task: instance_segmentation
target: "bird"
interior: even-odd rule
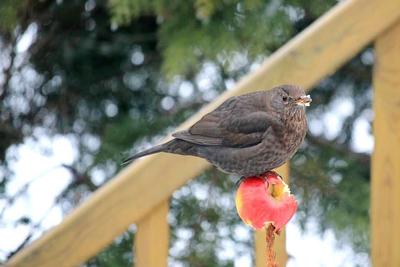
[[[131,156],[122,163],[126,164],[136,159],[144,156],[160,152],[194,156],[205,159],[225,173],[236,174],[244,177],[257,176],[281,166],[293,156],[304,140],[307,130],[307,123],[305,107],[309,106],[312,100],[301,87],[289,84],[277,86],[271,89],[230,97],[214,110],[204,116],[187,130],[179,131],[172,134],[173,139],[165,143],[155,146]]]

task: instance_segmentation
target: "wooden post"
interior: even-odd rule
[[[375,114],[374,125],[375,147],[372,159],[371,206],[371,219],[372,231],[371,236],[372,246],[372,258],[373,266],[378,267],[396,267],[400,266],[400,21],[395,24],[377,38],[375,45],[376,60],[373,79],[374,91],[374,110]]]
[[[165,201],[141,220],[137,225],[137,230],[134,243],[134,256],[135,262],[134,266],[139,267],[167,267],[168,260],[169,240],[169,227],[167,219],[169,208],[169,201]]]
[[[261,231],[256,231],[254,236],[255,246],[255,267],[266,267],[266,234],[265,230]],[[280,235],[276,237],[275,242],[275,249],[277,258],[277,262],[279,265],[279,267],[285,267],[288,259],[286,248],[286,236],[285,229],[283,229]],[[276,169],[276,172],[280,174],[284,179],[287,184],[289,181],[289,164],[286,164]]]

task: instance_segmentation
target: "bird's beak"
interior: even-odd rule
[[[302,96],[295,100],[295,102],[297,105],[304,106],[310,106],[310,104],[312,101],[311,97],[309,96],[311,95],[304,95],[306,96]]]

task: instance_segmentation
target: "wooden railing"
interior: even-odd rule
[[[246,76],[231,90],[226,92],[179,127],[186,128],[231,96],[257,90],[269,88],[281,83],[294,83],[308,89],[342,65],[368,44],[376,39],[376,65],[374,75],[374,107],[375,115],[374,130],[376,143],[372,166],[372,231],[372,257],[374,266],[391,267],[400,266],[400,177],[400,0],[347,0],[339,4],[271,56],[255,71]],[[135,241],[136,267],[159,267],[167,265],[169,237],[169,229],[167,221],[168,201],[172,193],[209,166],[205,161],[197,158],[163,154],[158,154],[139,160],[122,171],[118,175],[92,195],[88,200],[66,217],[62,223],[10,259],[6,266],[34,266],[47,267],[76,266],[84,262],[104,248],[134,223],[138,226]],[[256,263],[258,267],[264,266],[263,247],[263,239],[256,233]],[[286,262],[284,238],[278,244],[281,266]],[[281,168],[280,173],[287,177],[287,166]]]
[[[375,138],[375,146],[372,161],[371,204],[371,211],[372,235],[371,233],[372,260],[373,266],[392,267],[400,266],[400,175],[400,21],[398,20],[396,24],[387,29],[376,39],[375,52],[376,59],[373,77],[374,95],[373,107],[375,116],[373,129]]]

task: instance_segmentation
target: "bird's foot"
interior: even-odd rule
[[[242,176],[238,179],[240,180],[237,180],[235,184],[237,188],[238,186],[239,188],[239,184],[240,185],[242,181],[246,179],[246,177]]]
[[[274,171],[266,171],[266,172],[261,174],[248,177],[242,176],[239,179],[235,184],[237,188],[241,183],[241,182],[248,178],[259,178],[265,180],[267,180],[267,177],[271,175],[275,175],[281,179],[282,180],[283,180],[281,176],[277,173]]]

